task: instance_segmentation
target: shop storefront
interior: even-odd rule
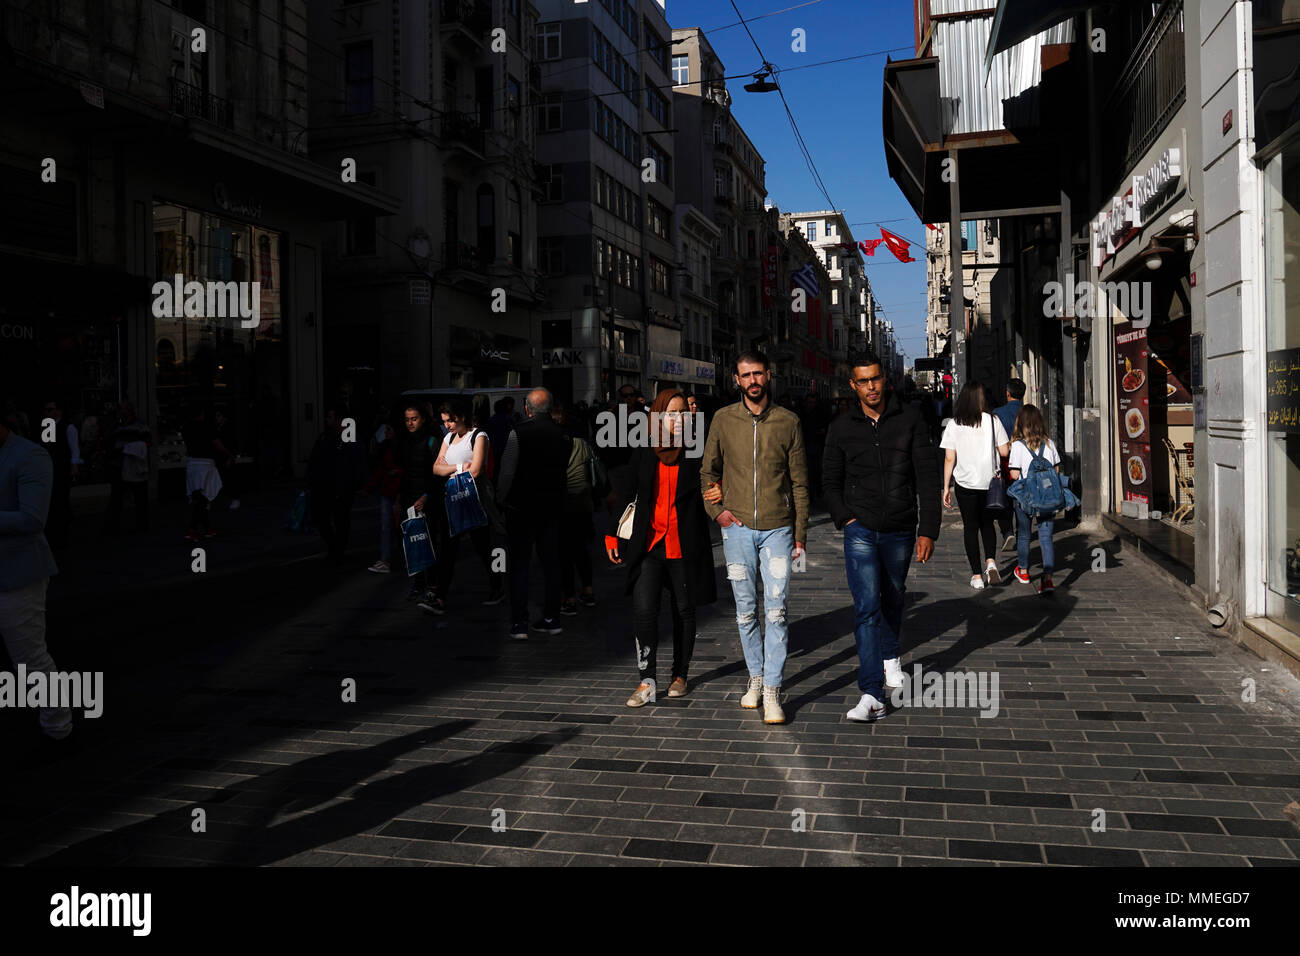
[[[652,390],[656,392],[668,385],[690,392],[709,395],[714,384],[716,372],[714,364],[682,356],[650,352],[650,377]]]
[[[527,339],[487,329],[453,325],[450,329],[450,388],[467,388],[526,387],[532,382],[532,345]]]

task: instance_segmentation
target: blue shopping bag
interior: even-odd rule
[[[462,533],[487,524],[488,518],[479,497],[474,477],[469,472],[459,472],[449,477],[445,489],[445,503],[450,533],[453,537]]]
[[[286,526],[290,532],[303,532],[310,529],[310,511],[309,507],[310,499],[309,491],[299,490],[294,499]]]
[[[429,530],[424,515],[418,515],[402,522],[401,527],[404,556],[409,576],[414,576],[432,567],[435,562],[435,555]]]

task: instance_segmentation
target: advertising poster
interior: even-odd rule
[[[1140,501],[1150,506],[1152,492],[1150,410],[1148,387],[1147,329],[1122,329],[1115,336],[1117,365],[1116,376],[1119,444],[1124,500]]]

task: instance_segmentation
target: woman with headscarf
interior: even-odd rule
[[[685,696],[696,631],[695,608],[717,600],[710,524],[700,493],[700,459],[684,455],[683,424],[688,413],[686,400],[678,389],[660,391],[650,408],[650,446],[633,449],[622,485],[618,490],[619,503],[614,513],[621,516],[629,504],[636,506],[628,538],[605,536],[607,554],[612,563],[626,566],[628,573],[626,591],[633,599],[633,633],[641,681],[626,705],[638,708],[657,699],[658,620],[663,590],[668,589],[673,626],[673,665],[668,697]]]

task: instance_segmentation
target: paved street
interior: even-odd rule
[[[506,608],[479,606],[485,590],[468,560],[446,618],[429,618],[404,601],[404,579],[352,572],[275,572],[254,600],[213,576],[211,599],[170,607],[161,591],[147,604],[150,633],[118,629],[64,638],[64,669],[103,664],[108,670],[104,718],[79,722],[80,753],[11,775],[0,804],[0,860],[49,864],[574,865],[697,863],[728,865],[1297,865],[1300,831],[1282,812],[1300,793],[1300,686],[1291,676],[1215,635],[1186,596],[1139,559],[1079,530],[1058,535],[1058,593],[1044,600],[1017,583],[979,594],[969,589],[958,526],[949,515],[933,562],[911,572],[903,658],[906,669],[997,672],[1001,712],[986,719],[974,708],[903,707],[873,726],[847,723],[842,714],[858,699],[852,621],[838,535],[824,514],[814,514],[807,571],[791,582],[791,656],[786,670],[787,726],[771,727],[737,705],[744,677],[729,591],[702,615],[690,696],[633,711],[623,705],[636,682],[628,612],[616,569],[598,570],[599,608],[565,620],[563,635],[510,641]],[[33,714],[4,714],[3,741],[16,750],[35,733]],[[359,685],[356,704],[341,701],[341,682],[351,676]],[[1109,548],[1106,573],[1093,573],[1094,547]],[[1255,701],[1242,701],[1246,678],[1255,680]],[[195,832],[197,808],[206,814],[206,832]]]

